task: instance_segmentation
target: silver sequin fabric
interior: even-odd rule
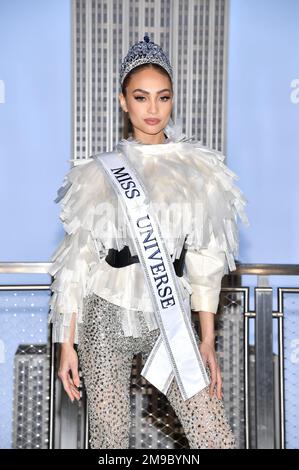
[[[78,356],[87,397],[90,435],[90,447],[97,449],[129,448],[129,439],[131,422],[130,391],[131,368],[134,355],[141,352],[145,361],[159,335],[159,329],[149,331],[141,311],[136,312],[140,317],[143,333],[140,337],[124,336],[121,327],[120,307],[93,293],[84,298],[83,315],[83,322],[79,324]],[[191,449],[213,449],[236,448],[236,441],[225,412],[223,401],[214,396],[210,398],[208,386],[188,400],[183,400],[174,377],[166,396],[180,421]],[[199,338],[195,327],[192,322],[194,332],[199,343]],[[207,372],[210,378],[209,368]]]

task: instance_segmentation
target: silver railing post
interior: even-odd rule
[[[255,288],[256,304],[255,341],[255,364],[256,386],[256,426],[257,448],[268,449],[274,448],[274,377],[273,364],[272,303],[272,288],[268,286],[268,280],[266,276],[258,276],[258,287]]]

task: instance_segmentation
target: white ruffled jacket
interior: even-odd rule
[[[154,208],[159,208],[157,214],[166,243],[173,260],[179,258],[183,247],[187,248],[185,259],[184,275],[178,278],[182,285],[184,295],[191,295],[191,308],[196,311],[217,312],[222,277],[236,268],[234,259],[238,256],[239,244],[237,216],[248,226],[249,222],[244,210],[247,200],[233,181],[238,177],[223,162],[225,157],[219,152],[207,148],[197,141],[186,139],[179,126],[170,122],[164,130],[168,137],[164,144],[150,145],[142,144],[132,138],[120,140],[115,150],[120,151],[129,159],[144,182]],[[127,227],[117,203],[117,197],[100,166],[96,163],[95,158],[102,158],[100,153],[82,163],[73,167],[66,175],[55,202],[61,201],[61,218],[66,234],[52,256],[52,265],[49,272],[53,277],[49,321],[53,323],[52,342],[63,342],[69,339],[71,318],[74,312],[76,317],[74,342],[78,344],[78,326],[83,320],[83,300],[88,294],[95,293],[120,307],[124,335],[138,337],[141,333],[137,311],[141,310],[150,330],[158,328],[140,262],[121,268],[114,268],[105,261],[109,248],[121,249],[128,245],[132,256],[137,254],[129,232],[120,237],[120,229]]]

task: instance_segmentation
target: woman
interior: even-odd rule
[[[217,311],[222,276],[235,268],[234,259],[238,251],[237,215],[248,225],[248,220],[243,209],[246,201],[240,190],[233,182],[235,175],[224,165],[222,156],[185,137],[170,118],[173,104],[172,69],[167,56],[160,47],[145,36],[143,40],[132,46],[122,63],[120,75],[121,92],[119,98],[122,110],[129,115],[133,135],[118,142],[116,149],[133,167],[143,182],[159,222],[174,267],[180,293],[191,309],[198,312],[201,330],[201,342],[193,324],[191,338],[194,333],[210,383],[188,398],[182,396],[176,376],[169,383],[165,394],[181,422],[191,448],[235,448],[236,441],[225,414],[223,402],[221,373],[215,351],[214,316]],[[161,328],[145,278],[144,267],[140,262],[127,219],[102,165],[105,153],[91,158],[86,162],[71,169],[58,193],[57,201],[62,201],[61,219],[67,233],[52,258],[53,264],[50,273],[54,276],[49,321],[53,322],[53,342],[62,343],[59,376],[70,399],[80,400],[78,366],[79,358],[87,394],[90,429],[90,447],[95,448],[128,448],[131,417],[129,388],[133,355],[140,352],[148,359],[161,333]],[[78,356],[73,345],[78,344]],[[157,378],[162,371],[155,370]]]

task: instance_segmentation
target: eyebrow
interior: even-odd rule
[[[150,94],[151,93],[145,90],[141,89],[138,88],[138,89],[133,90],[132,94],[133,93],[137,91],[142,92],[146,94]],[[157,94],[159,94],[163,92],[168,91],[170,92],[171,90],[167,88],[163,89],[157,92]]]

